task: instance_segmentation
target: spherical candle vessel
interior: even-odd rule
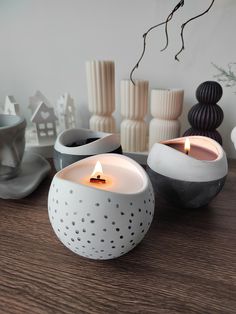
[[[110,259],[118,257],[126,253],[136,246],[143,238],[149,228],[153,218],[154,210],[154,192],[150,181],[146,173],[142,167],[134,161],[126,156],[115,154],[103,154],[83,159],[65,168],[57,173],[54,177],[50,188],[48,200],[48,208],[50,221],[57,236],[64,245],[72,251],[82,256],[93,259]]]
[[[207,205],[221,190],[225,181],[228,169],[226,155],[220,144],[209,138],[201,136],[189,136],[190,147],[186,149],[185,144],[186,138],[184,137],[162,142],[163,143],[156,143],[149,154],[147,163],[148,167],[147,171],[153,184],[155,191],[157,191],[165,198],[176,206],[188,208],[198,208]]]

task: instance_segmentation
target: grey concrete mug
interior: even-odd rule
[[[21,163],[25,148],[25,134],[26,122],[24,118],[14,115],[10,115],[0,114],[0,180],[6,180],[16,176],[20,168]]]

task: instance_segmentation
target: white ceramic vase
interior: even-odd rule
[[[141,152],[146,150],[147,127],[144,119],[147,112],[148,102],[148,81],[135,80],[135,85],[129,80],[121,80],[121,114],[124,119],[121,124],[121,144],[124,150],[128,152]]]
[[[149,148],[150,150],[154,143],[173,138],[177,138],[180,133],[180,123],[178,119],[182,112],[184,91],[180,89],[155,89],[151,91],[151,113],[154,118],[151,121],[149,127]]]
[[[96,131],[111,132],[115,132],[115,121],[112,115],[115,109],[115,65],[113,61],[102,61],[97,60],[93,61],[87,61],[86,64],[87,84],[88,90],[88,105],[89,111],[93,114],[91,118],[89,123],[90,129]]]

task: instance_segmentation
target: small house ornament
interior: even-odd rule
[[[58,117],[59,121],[60,131],[67,129],[75,128],[76,126],[76,112],[74,103],[74,99],[71,97],[69,93],[64,93],[66,94],[61,95],[56,104]]]
[[[6,96],[4,108],[4,114],[13,115],[20,115],[20,107],[18,103],[16,103],[16,101],[14,97],[14,96],[9,95],[7,96]]]
[[[40,145],[43,144],[48,144],[53,143],[56,139],[57,135],[56,128],[56,120],[58,120],[56,116],[55,117],[54,109],[49,107],[43,102],[41,102],[36,109],[31,119],[32,122],[35,123],[38,142]]]
[[[35,111],[41,102],[42,102],[48,107],[52,107],[52,106],[48,99],[44,96],[42,92],[38,90],[35,94],[34,96],[29,97],[29,104],[28,108],[29,108],[32,114],[32,116],[35,112]]]

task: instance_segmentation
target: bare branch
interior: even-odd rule
[[[162,51],[166,49],[168,45],[168,31],[167,26],[169,22],[173,17],[174,13],[181,7],[184,5],[184,0],[182,0],[178,2],[178,3],[171,12],[165,21],[155,25],[149,28],[143,35],[143,49],[141,55],[133,69],[131,70],[130,75],[130,79],[135,86],[135,84],[133,78],[133,74],[135,70],[136,69],[138,68],[140,63],[144,56],[146,49],[146,43],[147,35],[154,29],[162,25],[166,25],[165,28],[166,39],[166,43],[165,47],[160,51]]]
[[[215,1],[216,0],[212,0],[212,1],[209,7],[203,12],[191,18],[181,25],[181,38],[182,46],[180,50],[179,50],[175,56],[175,60],[179,61],[179,58],[178,57],[182,52],[185,48],[184,37],[184,29],[188,23],[206,14],[210,10],[213,5]]]

